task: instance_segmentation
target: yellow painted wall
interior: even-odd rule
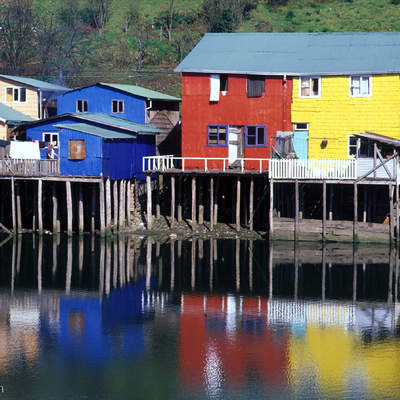
[[[299,98],[299,78],[293,78],[292,123],[309,123],[309,158],[348,158],[348,135],[368,131],[400,139],[400,75],[376,75],[371,78],[371,97],[350,97],[349,84],[350,76],[343,76],[321,77],[321,98]],[[321,140],[328,140],[327,148],[321,149]]]
[[[18,111],[35,119],[39,119],[39,109],[38,105],[39,103],[37,90],[26,87],[26,102],[7,102],[6,93],[6,87],[25,87],[23,84],[19,85],[3,79],[0,79],[0,102]]]

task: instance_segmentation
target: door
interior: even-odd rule
[[[294,130],[293,145],[296,156],[300,159],[308,159],[308,133],[309,135],[308,123],[295,123],[294,126]]]
[[[228,151],[229,164],[233,163],[239,158],[243,157],[243,134],[244,130],[242,126],[229,126],[228,135],[229,146]]]

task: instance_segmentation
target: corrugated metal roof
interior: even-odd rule
[[[179,101],[182,99],[162,93],[142,87],[133,85],[123,84],[109,83],[99,82],[100,85],[106,86],[126,92],[137,96],[146,98],[154,100],[175,101]]]
[[[137,134],[130,134],[118,132],[114,130],[102,128],[97,127],[92,125],[81,123],[75,124],[59,124],[53,125],[57,128],[62,129],[67,129],[97,136],[107,139],[135,139]]]
[[[274,75],[335,75],[400,73],[400,32],[349,32],[347,33],[207,33],[191,52],[178,66],[174,71],[179,72],[228,73]]]
[[[11,108],[1,103],[0,104],[0,120],[6,121],[21,122],[33,121],[35,120],[31,117]]]
[[[400,147],[400,140],[394,138],[379,134],[371,132],[362,132],[364,133],[355,134],[355,136],[361,137],[367,139],[392,146],[396,147]]]
[[[62,86],[53,84],[43,81],[31,78],[7,75],[0,74],[0,78],[3,78],[9,80],[26,85],[34,87],[44,91],[57,92],[65,92],[70,90],[70,89]]]

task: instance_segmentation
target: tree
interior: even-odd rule
[[[110,0],[88,0],[88,10],[92,23],[99,33],[101,35],[108,20],[110,15]]]
[[[2,57],[6,64],[10,73],[20,74],[24,69],[25,64],[31,57],[34,46],[35,38],[35,25],[37,20],[33,9],[32,0],[6,0],[1,2],[0,7],[0,49]]]

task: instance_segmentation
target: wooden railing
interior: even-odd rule
[[[17,159],[5,158],[0,160],[0,176],[38,176],[59,175],[58,160]]]

